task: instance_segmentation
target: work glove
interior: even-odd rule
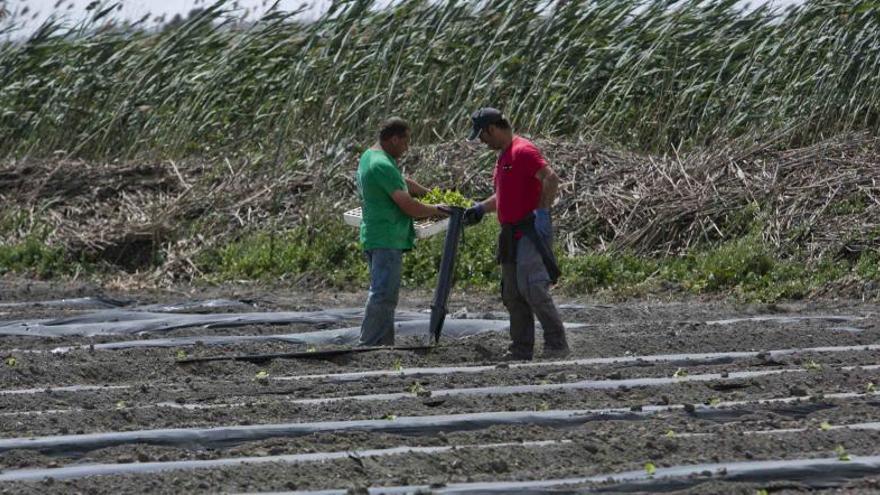
[[[485,213],[485,209],[481,203],[475,203],[473,206],[465,210],[463,218],[463,224],[466,226],[470,226],[478,224],[482,219]]]
[[[549,208],[539,208],[534,211],[535,218],[534,225],[537,232],[548,244],[552,241],[552,222]]]

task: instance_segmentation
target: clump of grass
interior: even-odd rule
[[[60,248],[48,246],[45,242],[34,237],[29,237],[21,242],[9,244],[0,244],[0,274],[11,272],[31,274],[39,278],[50,278],[54,276],[71,273],[77,269],[78,264],[70,261],[66,257],[64,251]]]

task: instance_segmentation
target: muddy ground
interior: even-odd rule
[[[446,338],[431,352],[383,351],[321,359],[277,359],[261,362],[222,361],[183,364],[177,360],[215,356],[306,351],[308,346],[273,341],[110,350],[89,347],[103,343],[161,338],[290,334],[357,326],[357,318],[329,323],[260,324],[223,328],[195,327],[147,334],[61,337],[2,336],[0,344],[0,493],[248,492],[331,490],[382,493],[384,487],[417,487],[402,491],[477,493],[474,483],[572,479],[572,483],[538,485],[529,492],[666,491],[697,493],[793,493],[816,490],[876,493],[880,471],[869,467],[817,483],[815,476],[769,469],[757,477],[731,475],[739,463],[777,460],[830,459],[829,473],[880,454],[880,394],[880,365],[878,306],[854,301],[801,302],[768,306],[696,300],[600,303],[586,297],[560,299],[564,321],[584,325],[568,330],[573,355],[552,361],[541,358],[540,337],[532,364],[499,362],[508,340],[504,332],[487,332],[460,339]],[[0,318],[3,322],[64,318],[108,310],[100,301],[45,302],[101,295],[122,308],[223,298],[234,303],[191,309],[200,313],[303,311],[360,307],[362,293],[325,293],[254,287],[187,288],[174,292],[103,292],[87,285],[58,287],[34,284],[3,288]],[[495,295],[454,292],[449,311],[459,319],[506,319],[505,310]],[[163,440],[148,432],[98,445],[82,444],[90,435],[181,428]],[[431,293],[407,292],[399,309],[427,315]],[[119,472],[91,476],[71,468],[87,466],[116,469],[159,464],[149,473]],[[663,469],[709,463],[717,466],[666,483]],[[616,474],[643,471],[646,485],[624,485]],[[244,458],[247,464],[221,465],[203,463]],[[258,428],[256,437],[238,435],[248,425]],[[32,445],[13,443],[27,437],[42,437]],[[338,453],[321,459],[289,456]],[[407,337],[397,343],[418,344],[422,339]],[[206,433],[176,441],[198,428]],[[260,429],[261,425],[288,425],[292,428]],[[178,461],[199,461],[182,470]],[[498,485],[493,493],[516,492]],[[505,413],[517,421],[495,421]],[[415,452],[386,451],[410,446]],[[417,429],[407,426],[420,421],[428,425]],[[710,354],[701,356],[666,356],[685,353]],[[20,481],[34,469],[31,481]]]

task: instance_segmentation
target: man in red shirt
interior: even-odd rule
[[[559,178],[533,143],[513,133],[510,123],[499,110],[487,107],[478,110],[471,117],[473,128],[469,140],[478,138],[490,148],[499,152],[493,175],[495,194],[466,210],[464,218],[465,226],[480,222],[485,213],[495,211],[502,227],[498,249],[498,260],[502,267],[502,299],[510,315],[510,333],[512,342],[505,358],[517,360],[529,360],[533,358],[535,335],[535,316],[540,321],[544,332],[544,357],[554,358],[569,355],[569,350],[563,324],[549,291],[551,282],[555,283],[560,273],[552,251],[552,227],[550,209],[557,193]]]

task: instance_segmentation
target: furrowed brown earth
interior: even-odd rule
[[[880,343],[876,306],[852,301],[746,306],[699,300],[603,304],[582,300],[562,300],[564,321],[586,325],[568,331],[573,352],[560,363],[541,364],[540,337],[534,365],[497,362],[508,340],[504,331],[445,340],[429,353],[383,351],[325,359],[278,359],[262,362],[221,361],[181,364],[179,358],[305,351],[307,346],[268,342],[108,350],[88,347],[92,344],[186,336],[290,334],[354,326],[357,322],[180,329],[171,332],[93,337],[0,337],[4,365],[0,377],[0,440],[174,428],[202,428],[366,420],[394,426],[413,417],[518,411],[538,414],[571,409],[590,419],[563,426],[528,420],[521,423],[446,428],[418,434],[390,429],[367,431],[328,428],[302,435],[277,434],[224,444],[161,445],[138,440],[70,453],[17,448],[0,451],[0,479],[23,469],[61,469],[92,464],[131,466],[140,463],[256,458],[313,453],[350,452],[341,458],[317,461],[254,463],[146,473],[129,473],[61,479],[60,475],[32,481],[0,481],[2,493],[246,492],[404,486],[478,482],[566,479],[643,470],[646,462],[660,468],[682,465],[766,460],[835,458],[842,449],[852,457],[879,455],[880,430],[854,428],[879,420],[880,351],[869,346]],[[198,312],[314,310],[360,306],[363,295],[282,292],[267,297],[255,289],[208,289],[187,293],[129,293],[116,296],[130,301],[126,307],[223,297],[248,301]],[[695,493],[752,493],[760,489],[790,493],[816,488],[797,480],[773,479],[761,483],[729,481],[716,472],[683,490]],[[505,319],[498,297],[455,292],[449,310],[460,318]],[[96,308],[41,305],[3,307],[5,321],[42,319],[88,314]],[[866,474],[837,483],[837,488],[866,494],[877,488],[877,475]],[[89,294],[90,289],[39,290],[20,299],[35,301]],[[416,291],[402,300],[401,309],[423,313],[430,304],[429,294]],[[456,447],[452,450],[374,455],[355,452],[403,447]],[[709,353],[701,357],[661,357],[680,353]],[[398,343],[418,344],[421,340],[412,336]],[[553,388],[588,381],[579,388]],[[827,348],[797,352],[771,352],[808,348]],[[516,385],[532,385],[532,389],[508,390]],[[72,386],[93,386],[82,390],[64,390]],[[638,379],[661,379],[657,382],[631,382]],[[618,356],[617,362],[594,360]],[[448,370],[414,370],[450,366]],[[341,375],[373,371],[373,375]]]

